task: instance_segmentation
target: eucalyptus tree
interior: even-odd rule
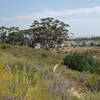
[[[8,28],[4,27],[5,26],[0,26],[0,41],[4,43],[7,41],[8,32],[9,32]]]
[[[52,18],[48,17],[49,18],[44,18],[40,19],[40,21],[35,20],[29,29],[23,30],[19,30],[19,27],[12,27],[8,28],[4,27],[5,26],[0,27],[0,38],[1,42],[9,43],[15,45],[23,45],[31,47],[34,47],[36,43],[40,43],[42,47],[48,49],[57,47],[55,46],[61,44],[64,40],[68,39],[69,33],[68,29],[69,25],[64,23],[65,22],[62,22],[57,19]]]
[[[68,32],[69,34],[68,29],[69,25],[64,23],[65,22],[62,22],[57,19],[56,20],[53,18],[48,17],[48,18],[39,19],[41,20],[39,21],[35,20],[31,26],[30,31],[32,38],[33,41],[36,42],[40,43],[43,47],[47,49],[54,48],[55,48],[55,46],[60,44],[65,40],[68,38]]]
[[[18,27],[10,27],[9,30],[8,38],[7,39],[7,43],[14,44],[12,45],[16,44],[18,37],[17,39],[18,35],[19,29]]]
[[[23,32],[19,30],[19,27],[13,27],[15,26],[11,27],[7,28],[8,27],[1,26],[0,29],[0,38],[1,42],[5,43],[9,43],[14,45],[19,44],[17,45],[22,45],[24,40],[24,36]]]

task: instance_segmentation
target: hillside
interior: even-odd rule
[[[92,86],[96,85],[100,85],[100,77],[98,74],[87,72],[81,72],[69,69],[68,66],[63,65],[63,57],[74,52],[83,53],[81,52],[89,51],[93,56],[96,61],[100,61],[100,47],[93,46],[81,47],[67,47],[60,50],[49,51],[42,49],[33,49],[28,47],[22,46],[14,46],[7,44],[0,44],[0,96],[1,100],[52,100],[99,100],[100,98],[100,92],[91,92],[87,86],[87,85]],[[93,80],[95,79],[96,81]]]

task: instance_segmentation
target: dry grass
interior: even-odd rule
[[[84,93],[82,89],[82,91],[80,91],[82,86],[80,80],[82,80],[83,81],[85,77],[86,77],[91,74],[89,73],[81,73],[77,71],[74,71],[69,69],[65,66],[61,64],[62,60],[63,57],[72,52],[80,52],[89,51],[93,54],[94,58],[99,60],[100,54],[100,47],[77,47],[73,48],[71,47],[65,48],[57,53],[57,52],[43,50],[43,49],[38,50],[26,47],[15,46],[9,45],[9,48],[3,49],[2,50],[2,45],[4,44],[0,44],[0,97],[6,96],[10,97],[5,99],[6,100],[13,100],[14,95],[19,97],[19,100],[51,100],[51,99],[54,100],[100,100],[97,98],[100,98],[100,93],[93,93],[86,91],[86,93]],[[59,67],[55,67],[54,66],[60,62]],[[53,73],[53,69],[54,67],[54,72]],[[71,88],[74,87],[74,90]],[[67,91],[70,90],[70,93]],[[0,99],[0,100],[4,100],[2,99]],[[72,96],[71,94],[72,91]]]

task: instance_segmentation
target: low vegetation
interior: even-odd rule
[[[77,53],[70,54],[65,57],[64,56],[63,63],[69,67],[69,68],[80,71],[90,71],[92,69],[94,61],[93,57],[87,52],[81,54]]]
[[[76,53],[64,52],[56,53],[58,52],[49,51],[42,49],[34,49],[27,47],[14,46],[6,44],[0,44],[0,99],[3,100],[51,100],[78,100],[99,100],[100,96],[100,75],[95,72],[89,72],[86,70],[82,69],[81,71],[77,69],[73,69],[68,66],[62,64],[64,56],[66,59],[70,54],[72,56],[70,57],[75,57],[77,63],[78,57],[80,58],[81,55],[82,60],[86,61],[87,59],[89,64],[85,63],[81,63],[83,64],[87,64],[85,67],[89,67],[87,65],[90,64],[94,67],[93,65],[94,65],[99,68],[99,63],[93,63],[95,60],[91,54],[87,52],[80,53]],[[60,64],[58,66],[53,73],[53,69],[56,64]],[[6,49],[2,48],[4,46],[8,47]],[[92,52],[96,54],[97,52],[93,52],[93,49]],[[91,63],[92,59],[94,61]],[[81,49],[83,50],[82,46]],[[78,60],[81,61],[81,59]],[[78,62],[77,65],[78,67]],[[65,55],[69,55],[65,56]]]

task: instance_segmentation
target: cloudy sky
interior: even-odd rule
[[[100,0],[0,0],[0,25],[9,26],[18,26],[22,29],[24,28],[28,28],[36,18],[37,20],[44,17],[53,17],[59,19],[64,22],[70,25],[70,31],[74,33],[75,33],[75,37],[85,37],[96,36],[100,36]]]

